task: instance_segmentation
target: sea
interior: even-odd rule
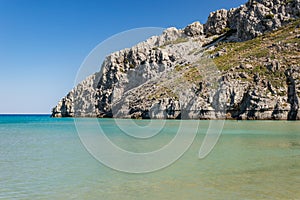
[[[203,158],[199,158],[199,151],[211,123],[210,121],[187,120],[169,120],[162,123],[158,120],[122,120],[122,126],[130,128],[126,131],[113,119],[94,119],[52,118],[48,115],[0,115],[0,199],[64,199],[143,200],[162,199],[179,200],[250,199],[300,199],[300,121],[225,121],[221,131],[221,135],[209,154]],[[177,152],[176,147],[180,142],[173,147],[175,153],[181,154],[175,161],[159,168],[140,173],[136,173],[120,170],[100,159],[87,146],[82,137],[85,132],[93,132],[97,134],[99,128],[105,131],[106,139],[125,152],[133,152],[139,154],[160,151],[175,138],[180,127],[186,137],[182,139],[183,143],[192,138],[193,140],[184,152]],[[139,170],[137,162],[127,162],[126,167]],[[157,156],[157,162],[163,162],[167,160],[167,155]],[[150,137],[142,135],[147,132],[158,131]],[[105,158],[114,158],[114,154],[107,151]],[[104,146],[99,146],[99,152],[105,151]],[[93,133],[85,135],[93,138]],[[118,162],[126,162],[125,157]],[[160,127],[159,131],[155,130],[155,126]],[[96,121],[99,126],[92,126]],[[84,128],[78,129],[79,124]]]

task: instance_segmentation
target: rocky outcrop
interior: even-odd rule
[[[290,105],[290,109],[288,113],[288,119],[290,120],[294,120],[299,119],[298,113],[299,111],[299,98],[297,92],[297,87],[299,90],[299,74],[300,70],[299,67],[296,69],[289,69],[285,71],[286,78],[286,82],[288,89],[287,95],[288,97],[287,101]]]
[[[298,27],[286,28],[289,34],[297,37],[289,36],[289,41],[295,41],[294,43],[277,41],[271,45],[264,41],[246,48],[256,50],[255,45],[265,45],[268,50],[256,53],[259,57],[250,51],[243,54],[249,56],[227,64],[225,58],[230,59],[230,51],[235,51],[233,46],[220,48],[218,45],[220,41],[242,41],[249,40],[267,32],[277,29],[295,19],[299,18],[299,0],[280,1],[276,0],[264,1],[260,0],[254,1],[250,0],[246,5],[230,10],[221,10],[211,13],[205,25],[198,22],[193,23],[181,30],[173,27],[165,30],[162,35],[152,37],[136,46],[113,53],[107,57],[103,63],[100,71],[88,77],[65,96],[52,111],[52,117],[102,117],[158,119],[164,118],[173,119],[278,119],[300,120],[299,103],[300,52],[298,45],[300,31]],[[274,57],[275,52],[283,53],[282,59],[270,58],[270,54]],[[295,55],[286,56],[286,52],[295,52]],[[272,35],[283,34],[280,30]],[[218,57],[222,62],[218,65]],[[239,46],[238,50],[244,51]],[[285,34],[282,38],[287,38]],[[223,64],[227,67],[222,68]]]
[[[196,36],[203,35],[204,33],[204,29],[202,24],[199,23],[201,22],[195,22],[189,25],[184,29],[184,33],[188,36]]]
[[[210,13],[210,14],[205,25],[204,26],[205,34],[208,35],[217,35],[225,33],[227,29],[225,28],[229,28],[229,22],[228,15],[228,11],[224,9],[222,9],[215,12]]]
[[[291,19],[295,19],[300,17],[300,0],[250,0],[248,3],[238,8],[232,9],[228,11],[223,9],[217,11],[210,14],[206,23],[204,26],[205,34],[210,35],[222,34],[230,30],[236,31],[236,39],[241,41],[248,40],[263,34],[264,32],[275,30],[284,25],[290,22]]]
[[[52,111],[52,116],[59,117],[72,117],[76,116],[85,117],[97,117],[98,110],[97,110],[95,106],[97,98],[96,94],[97,90],[97,88],[101,75],[101,73],[96,73],[88,77],[69,92],[65,97],[60,100],[58,104]]]

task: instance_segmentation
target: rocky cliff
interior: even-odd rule
[[[220,10],[210,14],[205,25],[196,22],[180,30],[173,28],[166,29],[161,36],[154,36],[136,46],[113,53],[106,58],[102,65],[101,71],[89,76],[64,97],[52,111],[52,117],[107,117],[130,118],[161,118],[202,119],[283,119],[296,120],[300,119],[299,104],[300,49],[299,45],[300,35],[300,0],[259,0],[255,1],[251,0],[241,7],[228,10]]]

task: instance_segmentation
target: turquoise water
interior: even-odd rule
[[[199,131],[190,149],[176,162],[170,166],[161,170],[146,174],[132,174],[115,171],[103,165],[90,155],[80,141],[73,119],[53,119],[48,116],[0,116],[0,199],[122,199],[218,199],[300,199],[300,122],[270,121],[226,121],[222,134],[217,144],[209,156],[202,160],[198,159],[198,152],[208,125],[208,121],[201,121]],[[161,133],[148,140],[127,138],[110,119],[100,119],[101,126],[109,132],[108,137],[116,144],[129,151],[146,152],[159,148],[172,139],[180,121],[168,121]],[[184,121],[183,125],[187,129],[195,125],[197,121]],[[140,125],[147,125],[148,121],[135,121]],[[89,124],[92,119],[83,119],[81,123]]]

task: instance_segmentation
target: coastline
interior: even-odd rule
[[[299,45],[300,39],[299,1],[289,1],[283,4],[277,1],[270,3],[263,1],[250,1],[240,7],[227,10],[222,9],[211,13],[206,23],[195,22],[182,29],[172,27],[165,30],[161,35],[152,37],[132,47],[112,53],[106,57],[98,72],[88,77],[72,89],[52,110],[52,117],[80,117],[154,119],[190,119],[211,120],[215,119],[236,120],[300,120],[300,81]]]

